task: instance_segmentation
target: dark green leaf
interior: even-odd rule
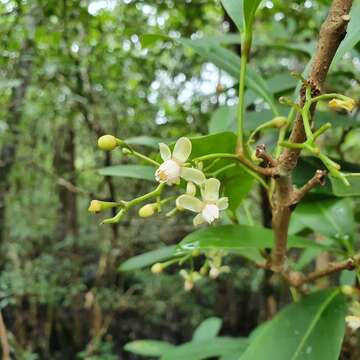
[[[131,271],[145,267],[154,264],[154,263],[164,261],[174,256],[176,246],[175,245],[171,246],[168,246],[157,249],[131,258],[122,263],[119,267],[119,271]]]
[[[270,359],[283,360],[338,360],[345,329],[345,322],[346,308],[344,298],[338,289],[328,289],[308,296],[298,303],[291,304],[279,313],[273,320],[269,322],[250,344],[244,353],[239,360],[266,360]]]
[[[317,233],[332,237],[342,237],[345,235],[351,236],[355,229],[355,223],[352,202],[348,199],[344,199],[340,200],[336,199],[332,199],[316,201],[303,202],[298,205],[293,214],[291,221],[296,221],[300,222]]]
[[[178,249],[185,251],[193,250],[197,249],[202,250],[210,250],[215,249],[236,252],[243,251],[249,248],[258,249],[271,248],[273,245],[273,231],[265,228],[245,225],[222,225],[217,227],[204,228],[193,232],[186,236],[178,245]],[[305,238],[293,235],[289,235],[289,246],[296,248],[305,248],[309,247],[316,248],[321,248],[322,246]]]

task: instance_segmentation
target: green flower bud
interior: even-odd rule
[[[140,217],[145,218],[152,216],[154,213],[156,208],[156,204],[146,204],[139,209],[138,214]]]
[[[154,274],[158,274],[161,273],[164,269],[164,265],[161,263],[157,263],[153,264],[151,268],[151,272]]]
[[[112,135],[102,135],[98,140],[98,146],[101,150],[105,151],[109,151],[113,150],[117,147],[121,145],[123,143],[122,140],[121,140],[117,138]]]
[[[94,213],[98,213],[104,210],[115,207],[119,206],[119,203],[113,202],[107,202],[96,200],[92,200],[88,209],[89,212]]]

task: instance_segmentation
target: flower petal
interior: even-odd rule
[[[173,152],[173,159],[179,162],[180,163],[185,163],[186,161],[189,157],[191,153],[192,147],[191,141],[187,138],[185,137],[181,137],[183,138],[178,139],[175,145]]]
[[[201,185],[205,180],[206,179],[205,176],[202,171],[199,170],[195,168],[190,168],[182,167],[180,176],[185,180],[189,182],[192,182],[198,185]]]
[[[220,181],[218,179],[214,178],[209,178],[211,179],[206,180],[204,186],[203,197],[204,201],[209,202],[216,202],[219,198]]]
[[[229,204],[228,203],[228,199],[227,197],[223,197],[221,198],[217,201],[217,205],[219,209],[219,210],[223,210],[227,209]]]
[[[202,215],[201,213],[199,214],[198,214],[194,217],[193,222],[194,226],[197,226],[202,224],[206,221],[205,220]]]
[[[169,147],[164,143],[159,143],[159,145],[160,155],[163,161],[165,161],[171,159],[171,152]]]
[[[184,195],[179,196],[176,200],[176,205],[180,207],[180,208],[184,208],[191,211],[199,213],[203,209],[203,205],[202,201],[193,196],[184,194],[186,195]]]

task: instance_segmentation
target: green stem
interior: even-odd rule
[[[327,94],[323,94],[315,97],[311,99],[311,102],[314,103],[319,101],[322,100],[334,99],[334,98],[346,101],[347,100],[352,99],[347,96],[341,94],[333,93],[329,93]]]
[[[238,159],[238,157],[236,154],[226,153],[212,153],[214,154],[210,154],[198,157],[193,159],[194,163],[195,162],[203,161],[215,158],[229,158]]]
[[[245,34],[245,38],[242,44],[242,48],[240,68],[239,91],[239,97],[237,117],[237,130],[238,144],[240,151],[245,152],[244,145],[244,125],[245,103],[245,93],[246,71],[247,65],[251,44],[251,37]]]
[[[161,165],[156,161],[136,151],[132,150],[130,150],[132,155],[133,155],[152,164],[153,165],[157,166],[157,167]]]
[[[131,207],[147,200],[151,198],[156,197],[160,195],[165,185],[164,183],[160,183],[157,188],[151,192],[148,193],[132,200],[130,201],[125,201],[124,203],[124,207],[125,209],[129,209]]]

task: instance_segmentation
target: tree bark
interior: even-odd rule
[[[75,171],[75,135],[72,123],[72,121],[58,128],[58,133],[56,137],[54,158],[53,163],[56,173],[61,177],[67,180],[73,184],[76,184]],[[59,200],[58,219],[58,223],[56,231],[56,240],[62,240],[68,236],[78,236],[77,196],[77,194],[68,190],[64,186],[57,185],[57,189]]]
[[[285,149],[283,153],[279,158],[278,163],[279,176],[275,182],[275,188],[273,206],[273,227],[275,235],[275,244],[272,256],[272,267],[274,271],[282,271],[285,259],[289,224],[292,209],[290,200],[292,196],[293,192],[292,178],[291,174],[296,165],[300,154],[300,150],[289,149]],[[341,42],[346,34],[346,30],[349,19],[349,14],[352,4],[352,0],[333,0],[327,17],[321,27],[317,49],[312,65],[310,75],[308,80],[315,91],[321,91],[334,56]],[[299,113],[293,127],[290,137],[290,142],[297,143],[301,143],[305,141],[305,135],[303,121]],[[299,103],[304,103],[303,93]]]

